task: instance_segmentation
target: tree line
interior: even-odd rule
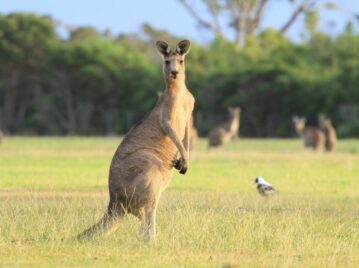
[[[161,70],[162,66],[154,46],[156,40],[163,39],[174,45],[181,37],[176,37],[165,31],[155,29],[146,23],[139,33],[115,36],[109,31],[101,32],[91,27],[79,27],[71,31],[68,39],[64,40],[57,34],[55,21],[51,17],[32,14],[16,14],[0,15],[0,129],[9,134],[66,135],[100,135],[123,134],[153,106],[164,86]],[[194,121],[201,135],[206,135],[215,124],[225,118],[229,105],[242,107],[240,136],[263,137],[285,137],[295,135],[291,117],[296,114],[306,116],[311,124],[316,124],[316,117],[322,113],[331,118],[341,137],[359,136],[359,37],[355,32],[352,23],[348,24],[342,33],[334,37],[312,30],[304,40],[296,44],[277,31],[268,29],[256,34],[247,34],[245,44],[240,49],[236,44],[218,36],[211,43],[204,45],[193,42],[191,53],[187,56],[187,85],[196,98]]]

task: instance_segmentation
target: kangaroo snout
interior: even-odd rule
[[[171,74],[173,78],[177,78],[176,77],[178,73],[178,71],[171,71]]]

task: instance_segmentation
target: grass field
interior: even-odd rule
[[[0,146],[0,267],[16,266],[25,267],[62,267],[66,266],[127,267],[223,267],[227,266],[250,267],[359,267],[359,140],[349,140],[341,141],[337,152],[330,154],[305,150],[299,140],[265,140],[243,139],[217,150],[207,152],[205,141],[201,141],[197,149],[193,154],[188,173],[184,176],[176,174],[161,200],[157,218],[158,236],[155,243],[144,243],[137,235],[138,221],[133,217],[128,217],[114,234],[82,242],[73,241],[72,237],[85,228],[94,223],[103,215],[107,204],[107,177],[110,160],[119,142],[119,138],[39,138],[16,137],[5,139]],[[259,175],[269,180],[280,191],[276,197],[266,200],[255,191],[254,178]]]

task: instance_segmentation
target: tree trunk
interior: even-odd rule
[[[18,89],[20,78],[20,72],[17,70],[15,70],[11,72],[8,86],[5,90],[4,107],[3,118],[4,116],[4,123],[3,121],[4,129],[5,131],[10,133],[14,130],[15,114],[15,110],[17,106],[18,93]]]

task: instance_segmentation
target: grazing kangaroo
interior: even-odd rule
[[[181,174],[185,174],[188,168],[189,154],[189,137],[192,113],[194,106],[194,98],[185,85],[185,55],[190,51],[190,43],[187,39],[178,43],[176,50],[172,51],[166,42],[160,41],[156,43],[157,49],[163,60],[163,74],[166,86],[165,90],[160,96],[155,106],[150,113],[137,124],[131,128],[119,146],[112,159],[109,175],[109,194],[110,198],[107,212],[99,222],[79,235],[78,238],[88,237],[100,230],[111,232],[117,227],[120,220],[128,213],[135,215],[141,221],[140,234],[151,240],[155,238],[155,220],[157,207],[161,194],[168,184],[173,173],[174,166]],[[179,151],[180,158],[176,159]]]
[[[240,122],[240,113],[241,109],[238,107],[230,107],[228,108],[229,114],[229,120],[223,123],[217,127],[210,131],[209,138],[209,148],[211,147],[215,147],[223,145],[231,140],[235,140],[238,139],[238,133]]]
[[[322,115],[323,116],[319,116],[319,119],[320,125],[324,133],[325,139],[325,148],[327,152],[333,151],[336,149],[337,141],[336,131],[332,124],[331,120],[327,118],[326,118]]]
[[[305,125],[306,121],[306,117],[302,117],[294,116],[293,118],[293,122],[297,133],[300,138],[303,139],[304,145],[306,147],[310,147],[314,149],[315,150],[317,150],[323,147],[324,141],[324,135],[322,131],[319,128],[315,127],[306,127]]]

